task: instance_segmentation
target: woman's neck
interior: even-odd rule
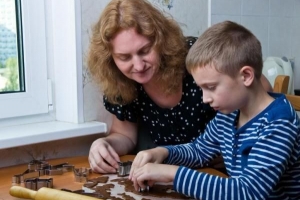
[[[182,96],[182,81],[179,88],[177,92],[170,94],[166,94],[165,90],[161,87],[161,83],[158,81],[153,81],[146,84],[143,84],[143,87],[148,96],[152,99],[152,101],[160,107],[163,108],[172,108],[176,106],[180,101]]]

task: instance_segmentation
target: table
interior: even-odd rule
[[[9,190],[12,185],[11,181],[13,176],[20,173],[24,172],[27,168],[27,163],[22,165],[0,168],[0,200],[20,200],[20,198],[13,197],[9,194]],[[83,183],[75,182],[74,176],[73,172],[66,172],[62,175],[46,176],[42,176],[39,178],[53,178],[53,182],[54,186],[53,188],[58,189],[62,189],[77,190],[82,189]],[[51,165],[55,165],[66,162],[75,166],[75,168],[85,167],[89,167],[88,158],[87,156],[78,156],[80,157],[61,158],[59,159],[47,160]],[[214,169],[210,168],[203,168],[198,170],[200,171],[224,177],[228,177],[220,172]],[[134,155],[127,155],[121,157],[121,161],[126,161],[134,159]],[[88,178],[94,178],[99,177],[99,174],[93,173]]]

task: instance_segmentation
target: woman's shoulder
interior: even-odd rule
[[[187,72],[184,74],[183,80],[184,84],[186,81],[186,83],[190,83],[194,85],[196,85],[196,84],[192,76],[192,75]]]
[[[201,88],[197,85],[193,78],[191,74],[187,73],[186,73],[183,79],[183,83],[182,88],[183,88],[183,92],[190,92],[199,93],[202,97],[202,92]]]
[[[137,121],[136,114],[136,109],[134,103],[130,103],[125,105],[118,104],[114,104],[108,101],[108,100],[104,95],[103,97],[103,103],[106,110],[115,115],[118,119],[122,121],[127,120],[132,122],[136,122]]]

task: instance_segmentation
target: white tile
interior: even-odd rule
[[[212,0],[211,3],[212,14],[227,15],[240,15],[241,13],[241,0]]]
[[[242,15],[255,15],[255,16],[259,15],[267,16],[269,13],[269,0],[243,0],[242,3]]]
[[[228,20],[231,21],[235,22],[240,24],[241,22],[241,16],[225,15],[212,15],[211,19],[211,23],[212,25],[220,22]]]
[[[300,0],[293,0],[293,9],[294,7],[293,12],[293,16],[298,17],[300,17]]]
[[[273,56],[283,56],[290,57],[291,55],[291,39],[290,41],[291,33],[291,24],[292,20],[289,18],[275,17],[271,17],[269,23],[269,53]]]
[[[292,20],[291,37],[292,54],[292,57],[296,57],[296,56],[300,57],[300,27],[299,25],[300,21],[300,17],[296,17],[298,18],[293,18]],[[300,69],[300,64],[299,67]]]
[[[242,18],[242,22],[241,24],[250,30],[257,38],[261,43],[263,56],[265,57],[268,56],[268,45],[269,47],[268,40],[268,18],[260,16],[243,16]]]
[[[166,12],[171,14],[177,22],[179,22],[184,33],[184,35],[197,36],[198,36],[206,30],[208,26],[208,2],[205,0],[189,0],[189,1],[188,5],[185,1],[174,1],[173,6],[172,8],[168,9],[163,8]]]
[[[291,39],[291,46],[292,50],[291,54],[291,58],[295,58],[294,63],[294,88],[296,89],[300,89],[300,27],[299,25],[300,21],[300,17],[295,17],[292,22]]]
[[[294,0],[271,0],[270,3],[270,16],[293,16],[294,6]]]

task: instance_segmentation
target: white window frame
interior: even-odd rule
[[[89,122],[84,122],[83,103],[82,58],[81,35],[81,13],[80,0],[22,0],[32,6],[36,10],[44,9],[44,17],[46,42],[46,55],[48,75],[46,79],[46,85],[48,88],[47,109],[50,108],[45,115],[43,113],[21,117],[0,119],[0,149],[62,139],[100,133],[105,135],[107,128],[105,123],[93,121]],[[41,8],[36,7],[41,5]],[[34,71],[32,73],[36,75]]]
[[[37,8],[44,7],[44,2],[36,0],[23,0],[21,6],[23,11],[22,20],[23,33],[24,59],[25,82],[26,92],[1,94],[0,97],[0,111],[1,109],[0,119],[23,116],[28,115],[39,114],[48,112],[47,82],[47,71],[46,48],[45,18],[44,9],[34,9],[30,11],[30,7],[36,6]],[[39,30],[38,32],[33,30]],[[29,20],[34,19],[36,20]]]

